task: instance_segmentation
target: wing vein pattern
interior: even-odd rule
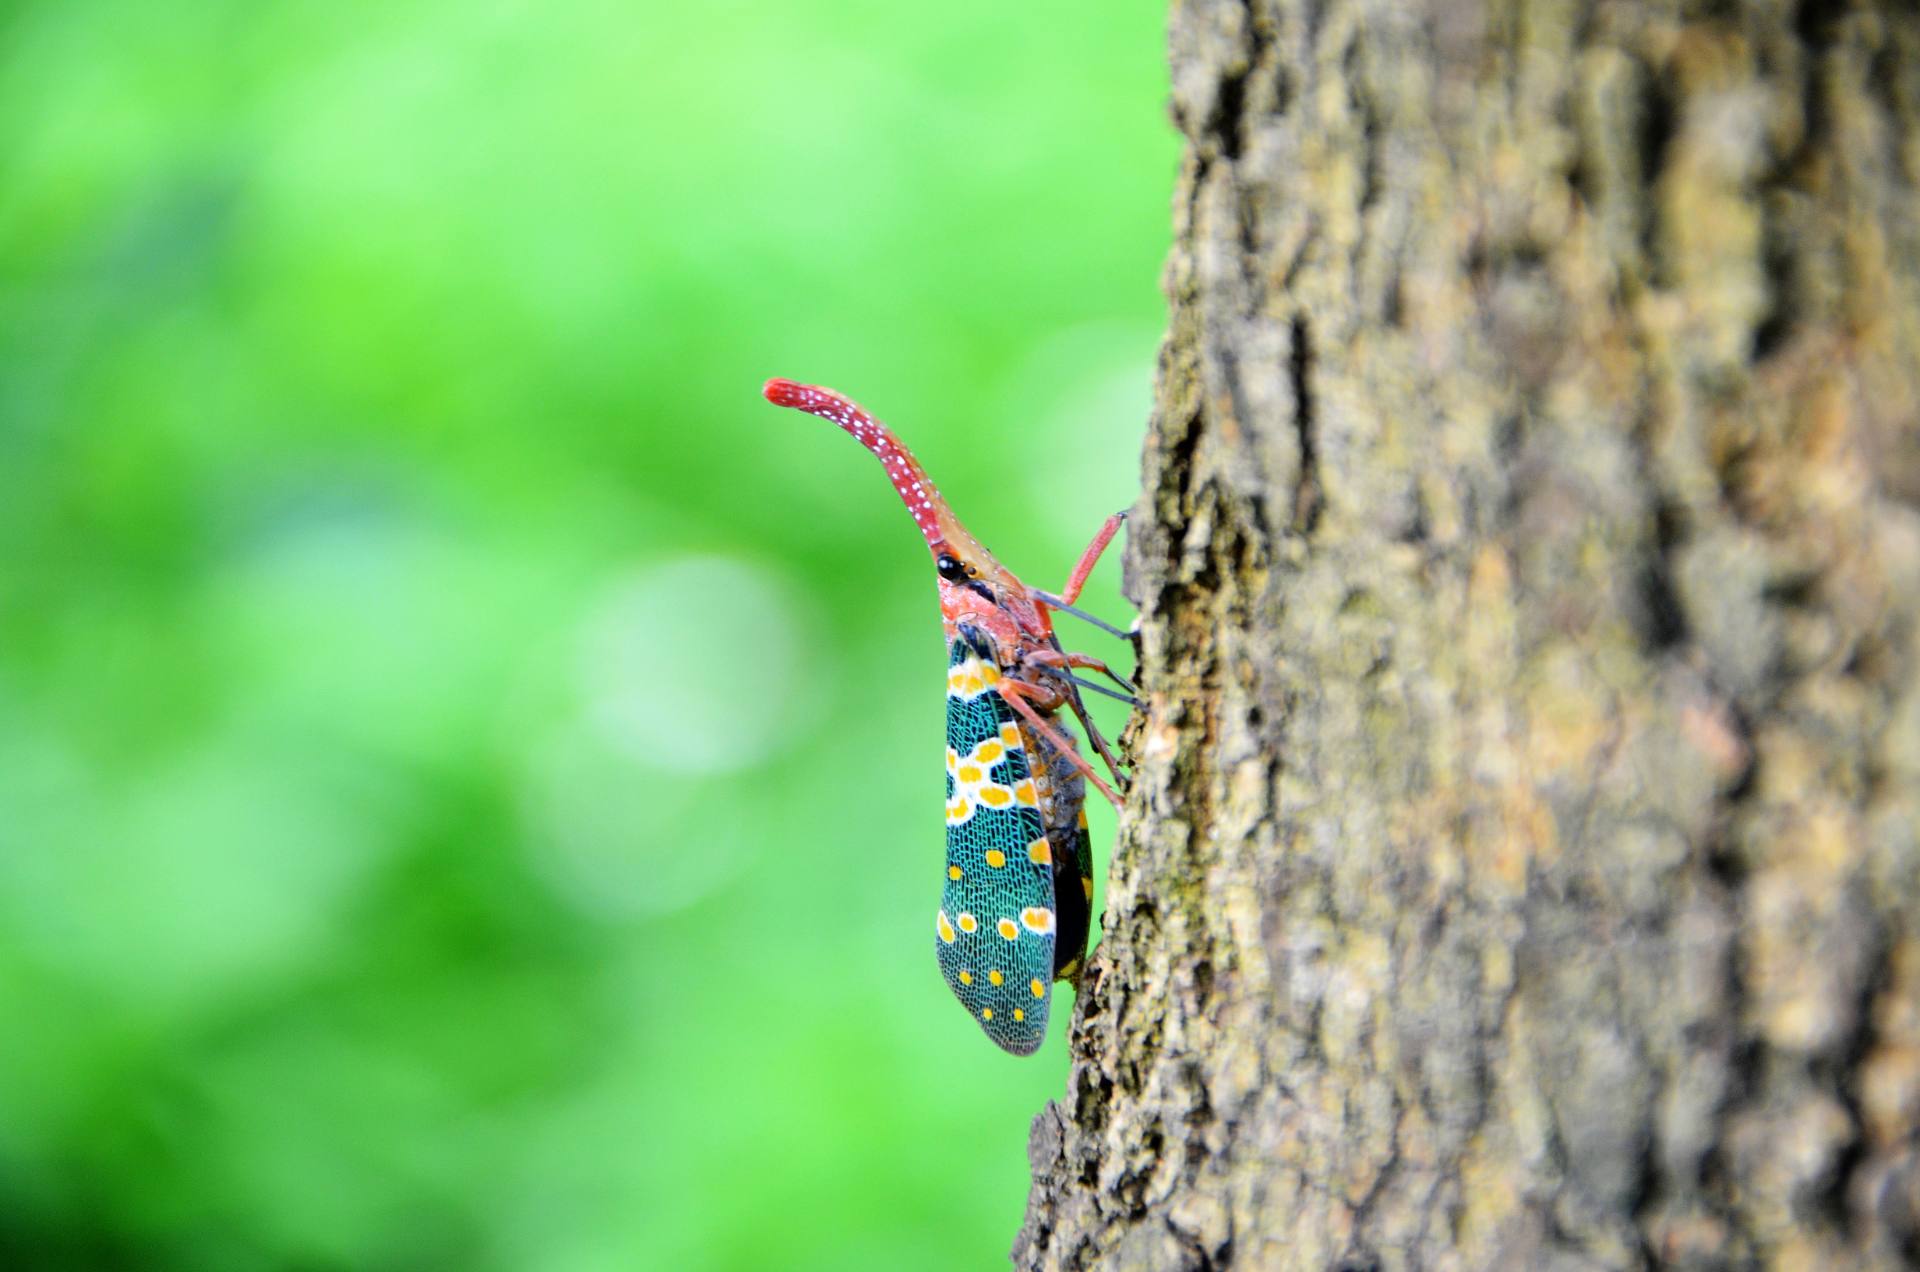
[[[947,780],[946,878],[937,923],[936,949],[942,973],[955,995],[995,1043],[1015,1055],[1030,1055],[1044,1040],[1055,970],[1056,919],[1053,845],[1042,818],[1040,785],[1049,775],[1036,772],[1019,719],[997,689],[1002,673],[987,640],[962,628],[950,642],[947,696]]]

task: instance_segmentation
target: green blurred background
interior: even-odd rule
[[[1055,586],[1104,513],[1131,503],[1163,305],[1157,289],[1177,147],[1165,119],[1161,0],[967,3],[155,3],[77,0],[8,6],[0,18],[0,1212],[0,1267],[973,1269],[999,1265],[1023,1214],[1028,1119],[1065,1084],[1063,987],[1048,1048],[1027,1061],[1001,1055],[947,996],[932,955],[940,853],[942,661],[933,579],[922,543],[872,458],[831,426],[760,402],[770,374],[840,386],[899,428],[973,529],[1030,582]],[[1114,558],[1088,603],[1124,622]]]

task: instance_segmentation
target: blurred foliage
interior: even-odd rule
[[[1103,514],[1131,502],[1162,306],[1157,287],[1173,168],[1157,0],[927,6],[870,3],[65,3],[10,6],[0,26],[0,1220],[0,1267],[977,1269],[1000,1261],[1022,1214],[1028,1118],[1064,1085],[1061,1041],[1026,1062],[1000,1055],[947,997],[930,948],[938,886],[942,651],[925,549],[872,459],[831,426],[763,405],[757,386],[773,373],[843,387],[901,430],[975,531],[1031,582],[1056,584]],[[1125,621],[1111,564],[1088,603]]]

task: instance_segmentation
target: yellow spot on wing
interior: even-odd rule
[[[1015,1008],[1013,1012],[1014,1018],[1017,1021],[1024,1021],[1025,1018],[1023,1009]]]
[[[980,782],[985,775],[982,769],[974,765],[968,764],[960,767],[957,773],[957,777],[960,782],[971,784]]]
[[[1000,726],[999,734],[1002,741],[1010,748],[1023,748],[1023,740],[1018,726],[1011,721]]]
[[[988,866],[997,869],[1002,868],[1006,861],[1005,855],[1000,849],[989,849],[985,854],[985,859]]]
[[[1021,921],[1029,930],[1043,934],[1053,931],[1054,915],[1050,909],[1043,907],[1027,907],[1021,913]],[[1004,928],[1001,935],[1006,935]],[[1009,921],[1002,920],[1003,925]]]
[[[993,1008],[983,1008],[981,1015],[983,1020],[989,1021],[994,1017]]]
[[[995,969],[989,971],[989,980],[992,985],[999,986],[1004,983],[1004,974],[1000,971]]]
[[[1004,807],[1012,801],[1013,796],[1006,788],[997,786],[985,786],[978,793],[978,799],[991,807],[998,808]]]
[[[1034,806],[1038,800],[1036,789],[1032,779],[1021,781],[1014,789],[1014,797],[1021,803],[1028,806]]]
[[[1018,934],[1018,927],[1011,918],[1001,918],[997,923],[997,930],[1004,939],[1011,941],[1016,939]]]
[[[998,760],[1003,754],[1005,749],[1001,743],[995,740],[990,739],[983,742],[975,749],[974,754],[982,763],[991,764]]]
[[[956,939],[954,931],[950,922],[943,909],[937,915],[937,932],[943,943],[951,944]]]
[[[959,980],[964,985],[971,985],[973,981],[972,972],[962,969],[959,973]]]
[[[950,880],[957,881],[963,877],[963,870],[957,865],[950,865],[947,872]]]
[[[1044,838],[1039,838],[1031,842],[1027,848],[1027,854],[1031,862],[1038,865],[1050,865],[1052,860],[1050,842]]]
[[[1035,998],[1041,998],[1045,996],[1045,985],[1039,978],[1035,978],[1030,981],[1030,991]]]
[[[963,912],[956,917],[959,928],[962,932],[970,933],[976,930],[978,925],[977,920],[973,914],[967,912]]]

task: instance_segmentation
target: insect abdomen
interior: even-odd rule
[[[1051,847],[1054,895],[1058,929],[1055,942],[1054,977],[1078,985],[1091,921],[1092,877],[1091,845],[1084,809],[1085,782],[1075,763],[1042,735],[1022,727],[1022,733],[1039,790],[1041,815]]]

